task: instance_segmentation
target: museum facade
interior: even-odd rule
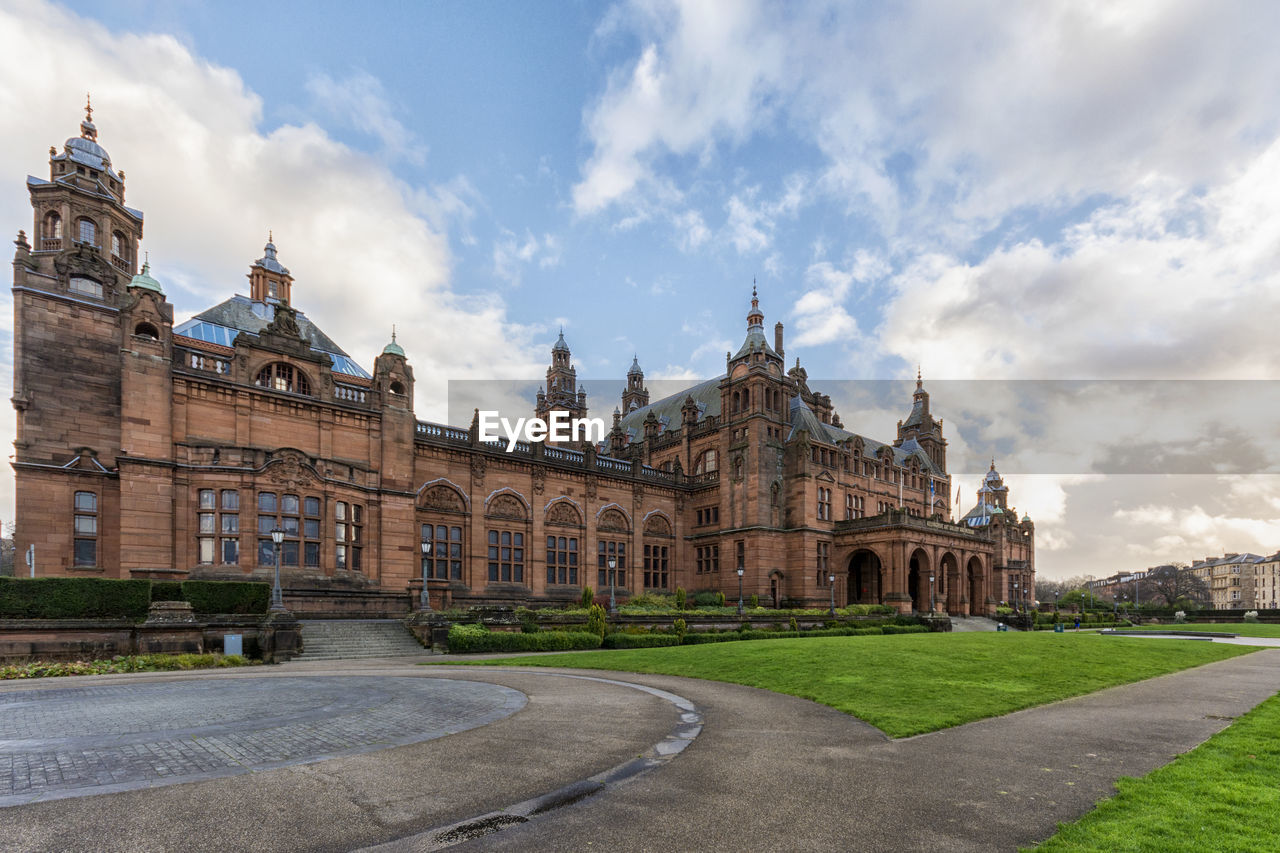
[[[1034,524],[1014,511],[994,462],[969,513],[954,521],[943,431],[919,376],[907,416],[887,443],[845,429],[828,396],[809,388],[804,368],[785,364],[782,323],[769,340],[754,289],[743,343],[722,375],[652,402],[638,360],[631,365],[604,442],[563,443],[483,441],[476,418],[468,429],[416,419],[413,366],[395,337],[365,370],[296,306],[293,278],[270,241],[249,270],[249,289],[175,326],[173,307],[139,255],[144,215],[125,204],[125,174],[114,168],[88,112],[79,135],[50,150],[48,178],[27,178],[33,213],[31,237],[19,231],[14,260],[14,397],[18,553],[34,545],[37,575],[268,580],[279,557],[287,605],[305,612],[392,612],[412,606],[424,581],[433,607],[473,604],[562,604],[615,584],[620,600],[648,591],[719,590],[736,599],[741,566],[744,594],[767,604],[887,603],[904,612],[986,613],[1034,588]],[[586,416],[589,404],[561,333],[532,413]]]

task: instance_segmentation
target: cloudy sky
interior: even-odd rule
[[[787,350],[835,400],[847,427],[884,439],[909,407],[910,378],[920,363],[951,442],[949,460],[966,507],[992,455],[1010,484],[1014,503],[1038,522],[1039,568],[1045,575],[1098,574],[1225,551],[1280,549],[1280,462],[1275,319],[1280,313],[1280,5],[1264,3],[1128,2],[773,4],[714,2],[348,4],[0,1],[0,223],[31,229],[25,175],[47,175],[47,148],[76,133],[86,90],[92,93],[100,141],[128,176],[128,203],[147,212],[145,246],[180,320],[239,291],[270,230],[296,279],[294,302],[368,368],[395,326],[419,377],[419,417],[444,419],[447,380],[538,377],[562,325],[598,415],[612,410],[634,352],[650,377],[712,377],[741,339],[753,280],[768,320],[787,324]],[[11,382],[11,310],[0,308],[4,383]],[[0,518],[12,518],[12,472],[3,472]]]

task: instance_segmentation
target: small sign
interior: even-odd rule
[[[243,655],[243,636],[239,634],[224,634],[223,655]]]

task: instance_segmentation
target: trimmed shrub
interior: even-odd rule
[[[723,605],[723,595],[717,591],[709,590],[704,590],[693,593],[692,600],[694,607],[715,607]]]
[[[681,587],[677,587],[675,591],[675,605],[677,610],[682,610],[686,609],[687,597],[686,591]]]
[[[749,597],[748,602],[749,607],[753,609],[760,607],[759,596],[756,594],[754,594]]]
[[[673,629],[676,635],[683,641],[683,637],[686,635],[687,629],[686,621],[682,618],[676,618],[673,623]]]
[[[263,582],[219,581],[183,581],[181,585],[182,599],[191,603],[193,610],[196,614],[256,614],[265,613],[269,610],[271,586]]]
[[[586,632],[594,634],[599,637],[603,638],[606,632],[607,624],[606,611],[599,605],[593,604],[589,611],[585,628]]]
[[[146,617],[151,599],[151,582],[146,580],[117,580],[94,578],[0,578],[0,618],[34,619],[83,618],[136,619]]]
[[[545,631],[534,634],[499,632],[491,632],[480,625],[453,625],[448,634],[448,648],[451,653],[507,652],[534,651],[563,651],[600,648],[601,636],[583,631]]]
[[[924,625],[884,625],[880,631],[884,634],[896,634],[927,633],[930,629]]]
[[[154,602],[161,601],[185,601],[182,594],[181,586],[181,582],[175,581],[151,581],[150,601]]]
[[[681,645],[681,637],[676,634],[639,634],[613,633],[603,638],[601,647],[608,649],[643,648],[672,646]]]
[[[594,599],[594,592],[592,588],[584,585],[580,598],[580,607],[584,609],[590,608]]]

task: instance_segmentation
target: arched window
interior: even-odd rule
[[[290,365],[282,362],[266,365],[259,373],[255,383],[260,387],[306,395],[311,395],[310,385],[305,375]]]
[[[134,331],[134,335],[140,337],[148,338],[152,340],[159,340],[159,332],[151,323],[143,322],[137,325]]]
[[[46,214],[44,221],[43,239],[47,240],[61,240],[62,236],[62,221],[60,216],[57,212],[51,211]]]
[[[717,470],[717,451],[714,449],[708,449],[698,456],[695,461],[693,473],[697,474],[711,472]]]
[[[388,386],[391,394],[403,396],[405,393],[405,387],[400,381],[394,381]]]
[[[97,246],[96,233],[96,226],[92,219],[85,217],[81,217],[77,222],[78,242],[92,246]]]

